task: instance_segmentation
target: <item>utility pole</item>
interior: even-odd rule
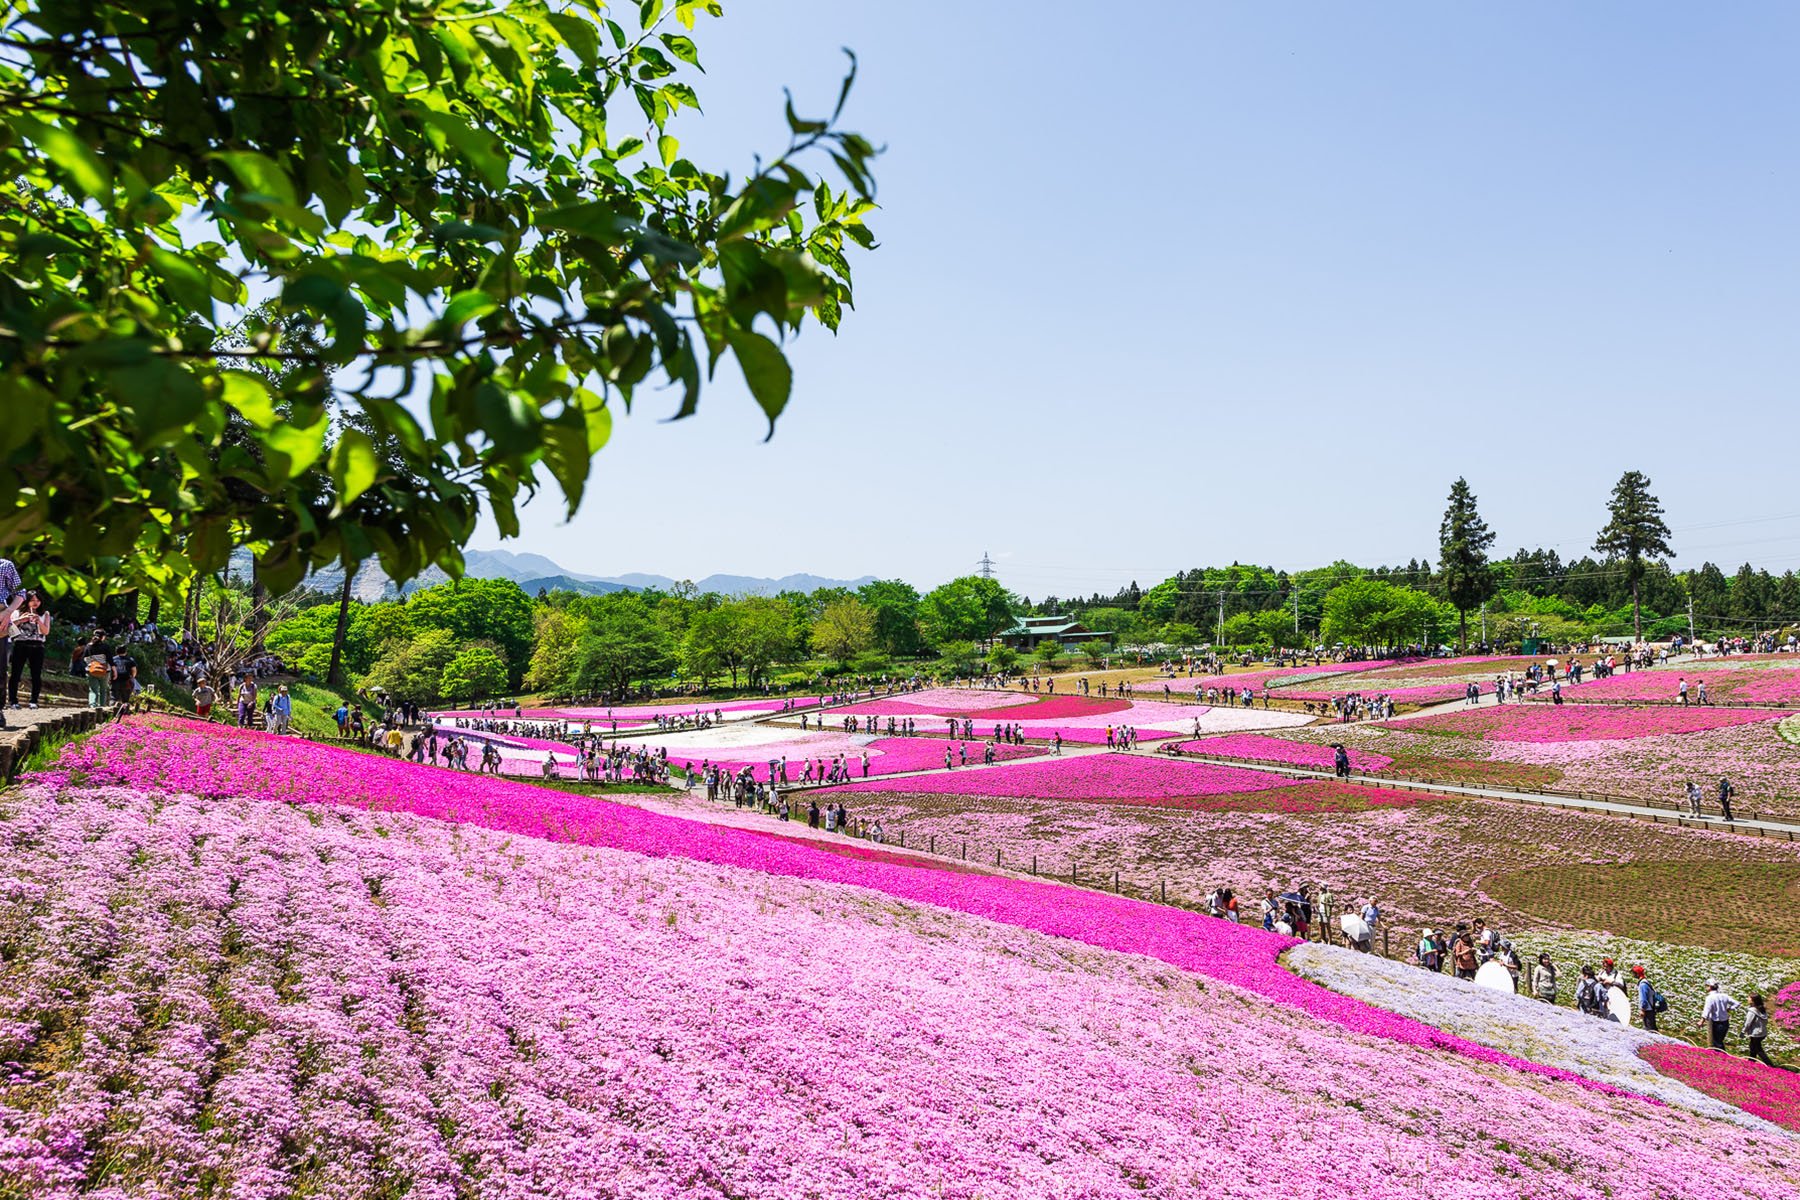
[[[995,565],[986,550],[978,563],[978,572],[981,577],[987,579],[993,579]]]
[[[1223,626],[1224,593],[1222,588],[1218,594],[1218,622],[1215,643],[1222,646],[1223,640],[1222,630]]]
[[[1294,625],[1294,632],[1298,635],[1300,627],[1300,623],[1298,603],[1299,598],[1298,589],[1296,586],[1293,593]]]
[[[1482,642],[1485,648],[1488,642],[1487,629],[1487,602],[1483,601],[1481,610],[1482,630]]]
[[[1688,598],[1688,612],[1690,624],[1690,644],[1697,644],[1697,635],[1695,627],[1695,622],[1693,602],[1691,595]]]

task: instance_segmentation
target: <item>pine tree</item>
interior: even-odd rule
[[[1440,530],[1440,569],[1447,598],[1459,613],[1461,645],[1467,646],[1467,612],[1483,604],[1495,593],[1496,581],[1486,553],[1495,537],[1478,513],[1476,498],[1462,477],[1453,484]]]
[[[1658,499],[1649,492],[1649,479],[1638,471],[1626,471],[1615,486],[1608,506],[1609,522],[1597,535],[1594,549],[1614,560],[1622,562],[1631,586],[1635,637],[1642,640],[1639,588],[1646,569],[1646,558],[1653,556],[1673,557],[1674,553],[1668,543],[1670,531],[1663,519],[1663,509]]]

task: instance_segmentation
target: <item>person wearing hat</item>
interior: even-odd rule
[[[285,684],[280,684],[270,704],[269,717],[271,731],[277,734],[285,734],[291,722],[292,716],[292,699]]]
[[[1427,928],[1422,931],[1416,954],[1419,965],[1425,969],[1435,973],[1441,970],[1441,952],[1432,929]]]
[[[1702,1010],[1701,1019],[1709,1028],[1711,1048],[1724,1052],[1729,1028],[1730,1013],[1741,1006],[1726,995],[1717,979],[1709,979],[1706,986],[1707,990]]]
[[[193,692],[197,718],[210,721],[212,709],[217,699],[217,694],[204,675],[196,676]]]
[[[1450,949],[1454,976],[1459,979],[1473,980],[1479,964],[1478,953],[1475,943],[1469,932],[1467,923],[1459,922],[1451,942]]]
[[[1616,966],[1614,959],[1609,957],[1603,959],[1598,978],[1601,985],[1606,988],[1616,987],[1623,990],[1624,984],[1623,978]]]

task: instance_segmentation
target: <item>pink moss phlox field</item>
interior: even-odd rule
[[[1660,1071],[1713,1097],[1730,1103],[1752,1114],[1792,1130],[1800,1131],[1800,1075],[1710,1049],[1678,1043],[1659,1043],[1645,1046],[1639,1054]]]
[[[1708,660],[1614,675],[1604,679],[1588,681],[1569,691],[1569,695],[1584,702],[1600,700],[1645,701],[1679,704],[1680,680],[1687,681],[1691,701],[1697,701],[1699,684],[1704,683],[1711,701],[1742,703],[1763,703],[1790,706],[1800,702],[1800,665],[1791,654],[1775,659],[1742,659]]]
[[[1186,742],[1180,747],[1184,752],[1270,763],[1303,768],[1331,770],[1335,761],[1335,753],[1329,746],[1297,742],[1262,734],[1240,733]],[[1352,768],[1357,771],[1380,772],[1391,766],[1393,760],[1385,755],[1354,749],[1348,752]]]
[[[113,725],[66,749],[54,768],[30,777],[38,788],[116,786],[209,797],[246,795],[305,804],[346,805],[472,824],[534,838],[627,850],[655,857],[675,856],[778,875],[849,884],[1124,953],[1145,955],[1241,987],[1347,1028],[1411,1046],[1443,1050],[1615,1095],[1619,1090],[1501,1053],[1327,990],[1281,968],[1276,957],[1295,940],[1164,906],[1028,880],[957,873],[845,858],[794,841],[746,836],[742,831],[656,814],[591,797],[454,772],[258,733],[169,719],[134,721]],[[1000,774],[1031,769],[1009,765],[979,774]],[[1147,767],[1185,765],[1145,761]]]
[[[1383,723],[1383,727],[1412,732],[1450,732],[1476,734],[1489,742],[1553,743],[1619,740],[1696,732],[1780,719],[1778,715],[1754,710],[1701,707],[1626,707],[1575,705],[1517,705],[1449,712],[1402,722]]]
[[[1150,800],[1235,794],[1289,786],[1293,780],[1276,774],[1216,764],[1165,760],[1101,753],[1050,757],[1000,767],[918,777],[898,783],[853,783],[840,790],[869,790],[936,795],[973,795],[1130,803]]]
[[[1793,1032],[1800,1034],[1800,979],[1787,984],[1773,996],[1769,998],[1767,1006],[1770,1020]]]
[[[479,1200],[578,1197],[588,1200],[916,1200],[1121,1200],[1207,1196],[1235,1200],[1537,1200],[1643,1200],[1790,1200],[1789,1147],[1717,1122],[1464,1059],[1396,1050],[1386,1035],[1323,1025],[1262,995],[943,908],[894,902],[858,887],[497,833],[399,814],[112,788],[31,788],[0,810],[7,855],[0,921],[21,956],[4,971],[8,1000],[81,1040],[46,1075],[0,1081],[14,1107],[0,1107],[0,1191],[18,1199]],[[1265,964],[1271,940],[1210,924]],[[948,886],[981,879],[884,863],[881,867]],[[37,1029],[0,1031],[35,1058]]]
[[[805,760],[823,758],[828,761],[842,752],[853,777],[861,778],[861,754],[868,752],[870,776],[943,769],[946,747],[954,753],[965,746],[971,763],[980,762],[984,744],[978,740],[963,742],[937,738],[879,738],[859,742],[847,737],[840,739],[827,737],[824,744],[800,740],[753,748],[757,756],[751,757],[747,749],[722,750],[711,756],[693,751],[671,752],[670,762],[699,768],[703,762],[734,771],[750,766],[758,779],[766,779],[770,759],[789,758],[789,783],[798,782]],[[999,761],[1028,758],[1046,753],[1042,747],[1002,745],[994,747]]]
[[[1172,692],[1194,692],[1199,689],[1217,688],[1237,692],[1248,686],[1259,694],[1266,688],[1281,689],[1283,680],[1305,680],[1328,675],[1364,672],[1406,660],[1374,660],[1354,663],[1327,663],[1316,666],[1274,668],[1223,675],[1169,679],[1153,679],[1135,686],[1148,693],[1153,693],[1166,684]]]

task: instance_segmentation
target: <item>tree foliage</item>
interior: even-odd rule
[[[1497,586],[1486,553],[1496,538],[1479,514],[1475,496],[1464,478],[1459,477],[1452,486],[1440,531],[1439,557],[1441,579],[1446,597],[1458,614],[1461,643],[1467,644],[1467,613],[1492,597]]]
[[[24,0],[6,9],[0,79],[0,537],[51,593],[95,598],[120,585],[173,595],[180,580],[221,569],[233,545],[251,543],[270,589],[285,592],[310,567],[378,558],[389,576],[405,581],[432,563],[460,575],[461,550],[484,509],[511,536],[518,502],[552,479],[573,513],[615,417],[653,377],[675,388],[685,417],[722,359],[732,357],[771,426],[788,402],[792,375],[779,340],[810,314],[832,329],[851,298],[848,249],[871,246],[872,145],[839,125],[850,78],[828,118],[803,118],[788,104],[789,144],[744,179],[696,163],[681,150],[677,117],[698,109],[696,17],[721,13],[719,0],[652,0],[619,9],[585,0],[553,8],[537,0],[388,0],[193,4],[177,0]],[[397,446],[416,487],[391,487],[376,510],[345,519],[360,497],[391,482],[377,444]],[[325,374],[359,416],[333,439]],[[843,187],[809,172],[822,154]]]
[[[1608,522],[1596,536],[1595,551],[1623,564],[1632,592],[1635,637],[1642,637],[1639,585],[1646,571],[1646,560],[1653,557],[1673,557],[1674,553],[1668,542],[1670,531],[1664,520],[1661,503],[1649,490],[1650,480],[1640,472],[1629,470],[1623,474],[1613,490],[1608,506]]]
[[[498,654],[487,648],[470,648],[459,653],[445,665],[441,674],[438,691],[443,698],[461,702],[468,702],[496,695],[505,690],[508,680],[508,666]]]
[[[846,597],[827,604],[814,621],[811,632],[811,645],[814,652],[843,664],[875,644],[875,612],[855,597]]]
[[[985,642],[1012,622],[1018,603],[998,581],[978,576],[966,576],[951,581],[929,592],[919,604],[919,619],[925,636],[934,643],[941,645],[954,641]]]

